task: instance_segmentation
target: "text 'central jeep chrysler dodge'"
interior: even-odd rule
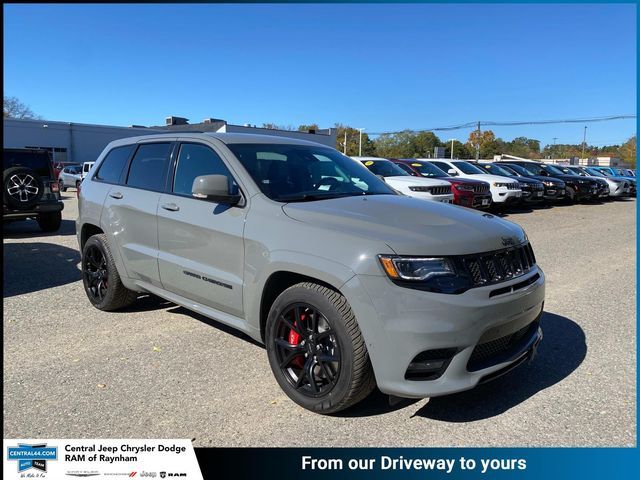
[[[377,385],[383,393],[399,397],[420,398],[462,391],[503,374],[531,357],[543,335],[539,325],[544,303],[544,277],[522,227],[492,215],[457,206],[400,195],[361,164],[326,146],[294,139],[262,135],[176,133],[123,139],[109,144],[83,182],[79,198],[78,239],[81,249],[84,288],[91,303],[101,310],[115,310],[133,302],[139,292],[148,292],[231,326],[266,344],[268,359],[279,386],[299,405],[320,413],[338,412],[365,398]]]

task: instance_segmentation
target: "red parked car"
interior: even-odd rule
[[[472,208],[483,209],[488,209],[491,205],[491,198],[490,187],[488,183],[483,181],[466,178],[453,177],[434,165],[426,161],[411,159],[390,159],[405,171],[414,176],[420,176],[430,178],[437,178],[448,181],[452,184],[452,191],[454,195],[453,203],[459,205]]]

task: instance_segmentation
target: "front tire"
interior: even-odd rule
[[[58,231],[61,225],[62,220],[62,216],[61,212],[55,212],[51,213],[43,213],[39,214],[36,220],[40,228],[44,232],[53,232]]]
[[[104,311],[111,311],[123,308],[131,304],[137,298],[137,294],[124,286],[121,281],[112,255],[109,248],[106,235],[98,234],[89,238],[84,246],[82,254],[82,273],[85,292],[91,303],[97,308]]]
[[[271,307],[266,324],[266,342],[268,358],[275,377],[283,391],[295,402],[306,409],[323,414],[334,413],[352,406],[367,397],[375,387],[375,378],[365,343],[354,315],[344,296],[330,288],[310,282],[295,284],[280,294]]]

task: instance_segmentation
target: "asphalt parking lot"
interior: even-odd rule
[[[4,438],[189,438],[199,446],[633,446],[636,438],[636,200],[519,211],[506,216],[525,227],[548,282],[543,324],[545,337],[534,362],[470,392],[389,406],[387,398],[379,393],[337,416],[320,416],[301,409],[283,394],[272,375],[263,347],[225,326],[152,296],[142,298],[125,312],[103,313],[91,307],[82,289],[74,221],[78,213],[74,190],[66,193],[63,227],[56,235],[41,234],[31,220],[4,227]]]

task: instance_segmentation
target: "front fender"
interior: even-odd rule
[[[269,252],[256,253],[247,252],[246,258],[244,308],[246,315],[246,321],[253,327],[260,329],[260,319],[261,303],[264,289],[267,282],[272,275],[277,272],[287,272],[302,275],[313,278],[330,285],[337,290],[356,275],[351,269],[339,263],[329,259],[305,253],[283,250],[278,250]]]

